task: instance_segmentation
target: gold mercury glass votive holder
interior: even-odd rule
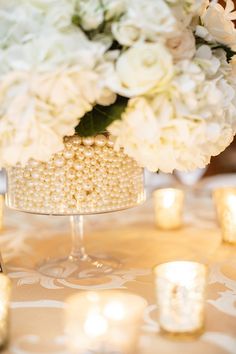
[[[9,278],[4,274],[0,272],[0,349],[4,348],[7,345],[9,337],[9,307],[11,292],[11,282]]]
[[[184,197],[184,193],[182,190],[174,188],[165,188],[161,189],[158,189],[153,192],[154,198],[155,222],[158,228],[165,230],[170,230],[177,229],[181,227],[183,223],[183,213]]]
[[[196,262],[184,261],[173,261],[175,262],[164,263],[155,267],[155,274],[156,294],[159,322],[161,333],[176,338],[189,338],[194,337],[202,333],[204,326],[204,310],[207,270],[205,265]]]
[[[222,238],[224,242],[231,243],[236,243],[236,188],[230,187],[226,187],[222,188],[219,188],[213,191],[213,199],[215,204],[217,216],[222,232]]]
[[[117,353],[122,354],[131,354],[136,353],[137,344],[144,311],[147,305],[146,300],[139,296],[134,294],[115,290],[110,291],[90,292],[85,292],[73,295],[67,299],[65,311],[65,322],[66,342],[69,352],[75,354],[88,354],[92,353],[105,354]]]

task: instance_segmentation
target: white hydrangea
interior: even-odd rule
[[[61,65],[69,66],[70,65],[76,65],[79,67],[89,68],[93,69],[98,61],[102,60],[106,47],[103,43],[89,41],[79,29],[75,28],[71,28],[65,33],[57,32],[49,30],[47,34],[47,41],[45,41],[44,35],[23,44],[15,44],[4,50],[2,50],[2,55],[0,58],[0,75],[6,71],[19,70],[29,70],[34,69],[42,72],[54,69]]]
[[[86,112],[92,109],[92,106],[96,101],[109,104],[113,103],[115,97],[110,97],[106,91],[103,92],[99,86],[99,77],[95,71],[90,71],[80,70],[76,67],[65,68],[61,67],[51,72],[38,74],[29,72],[16,71],[7,75],[0,83],[0,160],[2,165],[14,165],[18,162],[24,165],[31,158],[38,160],[44,161],[48,160],[51,155],[62,149],[63,145],[63,137],[69,135],[73,135],[75,127]]]
[[[211,156],[217,155],[229,145],[236,131],[236,92],[234,87],[227,76],[223,77],[221,72],[214,80],[207,80],[208,65],[205,58],[202,62],[198,57],[196,63],[186,60],[178,63],[176,74],[169,89],[157,95],[151,95],[131,99],[127,109],[120,121],[116,121],[110,126],[109,131],[116,136],[116,147],[123,146],[126,153],[135,159],[141,165],[153,171],[160,170],[169,174],[175,169],[187,171],[203,167],[209,163]],[[203,70],[206,64],[206,72]]]
[[[104,17],[106,21],[117,18],[123,14],[126,8],[126,0],[102,0],[102,2],[104,10]]]
[[[119,21],[112,23],[112,32],[116,40],[121,44],[127,46],[132,45],[138,41],[143,40],[153,41],[160,40],[161,37],[168,37],[173,35],[177,28],[176,20],[167,4],[164,0],[130,0],[126,2],[126,11]]]
[[[104,11],[101,0],[77,0],[76,9],[78,15],[80,19],[81,27],[82,25],[83,29],[87,31],[96,29],[97,27],[103,23],[104,19]]]
[[[23,43],[39,36],[40,35],[46,37],[49,27],[53,30],[62,30],[71,25],[71,18],[74,12],[74,0],[60,0],[59,2],[56,0],[2,0],[0,10],[0,47],[6,47],[16,43]]]
[[[80,29],[70,25],[65,31],[46,26],[45,22],[44,33],[33,37],[24,42],[12,44],[1,50],[0,63],[0,165],[13,165],[17,162],[26,163],[29,158],[34,158],[40,160],[47,160],[52,154],[61,149],[64,136],[74,134],[74,129],[86,112],[90,111],[95,103],[110,104],[114,102],[115,94],[105,87],[103,77],[107,65],[105,55],[106,47],[103,43],[89,41]],[[42,0],[37,1],[42,4]]]

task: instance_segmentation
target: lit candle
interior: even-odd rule
[[[74,295],[68,298],[66,302],[65,319],[65,327],[67,347],[71,353],[82,354],[96,353],[97,354],[117,354],[130,354],[134,352],[136,347],[144,310],[147,305],[146,301],[140,296],[129,293],[118,291],[103,291],[99,292],[87,292]]]
[[[156,224],[160,229],[169,230],[176,229],[182,226],[183,220],[183,211],[184,193],[182,190],[173,188],[166,188],[164,189],[159,189],[154,192],[154,198],[155,218]]]
[[[236,188],[219,188],[214,191],[213,196],[216,207],[217,216],[222,230],[222,237],[223,241],[230,243],[236,243]]]
[[[205,266],[195,262],[177,261],[162,264],[157,266],[155,269],[156,294],[160,327],[163,333],[173,335],[187,335],[201,333],[204,325],[204,310],[205,292],[207,271]]]
[[[8,340],[9,330],[9,306],[11,291],[11,282],[9,278],[5,275],[2,273],[0,273],[0,348],[3,348],[6,344]]]

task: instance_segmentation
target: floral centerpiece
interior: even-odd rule
[[[0,6],[0,166],[24,165],[31,159],[46,161],[54,154],[63,149],[64,138],[71,135],[90,136],[106,131],[113,135],[116,149],[121,148],[142,166],[154,171],[159,170],[171,173],[174,169],[189,170],[204,166],[209,163],[211,156],[217,155],[230,144],[236,131],[236,31],[232,22],[236,17],[232,0],[227,0],[224,6],[208,0],[13,0],[2,0]]]

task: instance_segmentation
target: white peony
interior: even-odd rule
[[[87,31],[96,29],[100,25],[103,23],[104,19],[104,13],[103,4],[102,6],[101,0],[76,0],[76,11],[79,16],[81,24],[82,27]]]
[[[126,2],[126,11],[119,21],[112,23],[112,32],[116,40],[122,45],[129,46],[140,40],[156,41],[160,39],[160,36],[169,37],[173,35],[177,28],[176,20],[171,11],[164,0],[130,0]]]
[[[211,2],[201,17],[202,22],[204,27],[200,26],[197,29],[197,34],[207,40],[211,41],[215,41],[229,46],[232,50],[236,50],[236,30],[234,26],[233,20],[236,20],[236,12],[234,8],[234,2],[231,0],[227,0],[225,8],[221,5],[219,3]]]
[[[173,69],[172,56],[164,45],[160,43],[138,43],[120,55],[116,63],[114,74],[108,78],[107,86],[115,92],[125,96],[130,97],[148,92],[151,90],[161,90],[166,85],[167,85],[171,78],[173,73]]]
[[[236,95],[235,86],[232,86],[228,77],[222,77],[221,72],[216,80],[208,80],[207,75],[199,64],[187,60],[178,63],[176,74],[169,89],[157,95],[152,95],[131,99],[127,109],[120,121],[116,121],[109,127],[109,131],[116,137],[116,148],[124,147],[126,153],[135,159],[142,166],[146,167],[152,171],[160,170],[169,173],[176,169],[186,171],[202,167],[209,163],[211,156],[217,155],[230,144],[236,131]]]
[[[176,61],[186,59],[192,59],[196,51],[195,38],[192,32],[193,31],[187,30],[189,29],[184,29],[181,34],[177,36],[167,40],[167,46],[173,56],[174,60]]]

